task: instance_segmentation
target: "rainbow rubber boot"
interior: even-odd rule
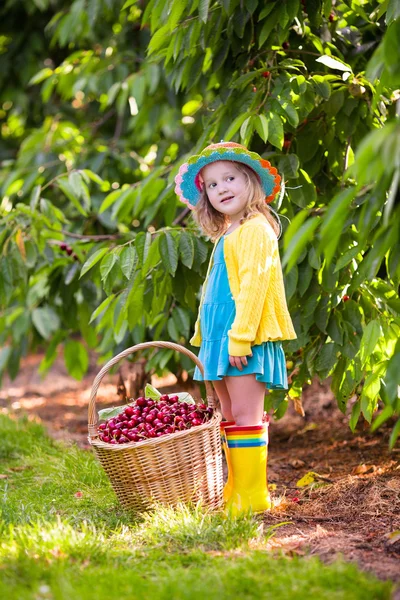
[[[225,426],[225,435],[229,455],[233,483],[230,496],[226,503],[225,512],[233,516],[238,515],[251,509],[254,513],[266,511],[272,507],[267,485],[268,426],[268,422],[261,425],[249,426]]]
[[[230,457],[226,441],[225,434],[225,427],[236,425],[234,421],[223,421],[220,423],[221,445],[226,459],[228,470],[228,478],[223,490],[223,498],[225,503],[230,498],[232,491],[233,484],[232,477],[232,470],[230,462]]]

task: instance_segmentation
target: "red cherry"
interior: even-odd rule
[[[71,256],[73,252],[73,249],[69,247],[66,248],[66,254],[67,252],[68,256]]]
[[[102,440],[107,443],[110,443],[111,439],[109,436],[106,435],[102,437]]]
[[[147,406],[147,402],[146,398],[142,397],[139,397],[136,401],[137,406],[142,407],[143,407]]]
[[[160,398],[160,401],[167,401],[169,400],[169,396],[166,394],[164,396],[163,394]]]
[[[282,48],[286,50],[286,48],[287,50],[290,46],[289,42],[283,42],[282,47]]]
[[[327,18],[329,18],[329,22],[333,22],[335,20],[335,16],[334,13],[330,13],[329,17]]]
[[[266,71],[262,73],[262,75],[264,78],[268,78],[271,74],[270,71]]]
[[[255,86],[253,86],[252,90],[254,93],[257,92],[257,87]]]
[[[125,414],[127,417],[131,417],[135,414],[135,410],[132,406],[128,406],[125,410]]]
[[[348,302],[346,301],[350,300],[350,296],[348,295],[344,295],[342,299],[343,301],[344,302]]]

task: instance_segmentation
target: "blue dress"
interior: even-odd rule
[[[213,264],[209,276],[200,315],[201,345],[199,357],[205,369],[204,379],[197,366],[194,373],[194,379],[198,381],[209,380],[207,381],[220,380],[225,376],[239,376],[249,374],[255,374],[258,381],[265,382],[267,389],[284,389],[288,388],[285,355],[280,341],[269,341],[252,347],[252,357],[247,357],[248,365],[243,367],[242,371],[230,365],[228,349],[228,334],[234,320],[236,311],[234,300],[230,289],[226,264],[224,258],[224,237],[220,238],[214,253]]]

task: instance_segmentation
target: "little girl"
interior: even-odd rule
[[[182,165],[175,179],[177,195],[193,210],[196,219],[203,231],[215,241],[201,298],[198,318],[191,344],[200,347],[199,358],[204,366],[204,379],[212,381],[220,401],[223,417],[227,420],[221,423],[229,472],[224,494],[229,512],[236,514],[250,508],[256,513],[270,508],[266,476],[268,424],[263,422],[265,389],[287,389],[286,365],[281,340],[293,340],[296,336],[286,303],[277,239],[280,232],[280,224],[273,216],[268,206],[280,188],[280,176],[270,163],[241,145],[231,142],[222,142],[209,146]],[[203,380],[200,371],[196,368],[194,380]]]

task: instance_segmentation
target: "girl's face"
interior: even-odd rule
[[[231,223],[238,222],[243,216],[248,203],[248,196],[247,181],[244,173],[238,170],[233,162],[221,160],[210,164],[203,168],[201,173],[207,195],[212,206],[219,212],[229,216]]]

